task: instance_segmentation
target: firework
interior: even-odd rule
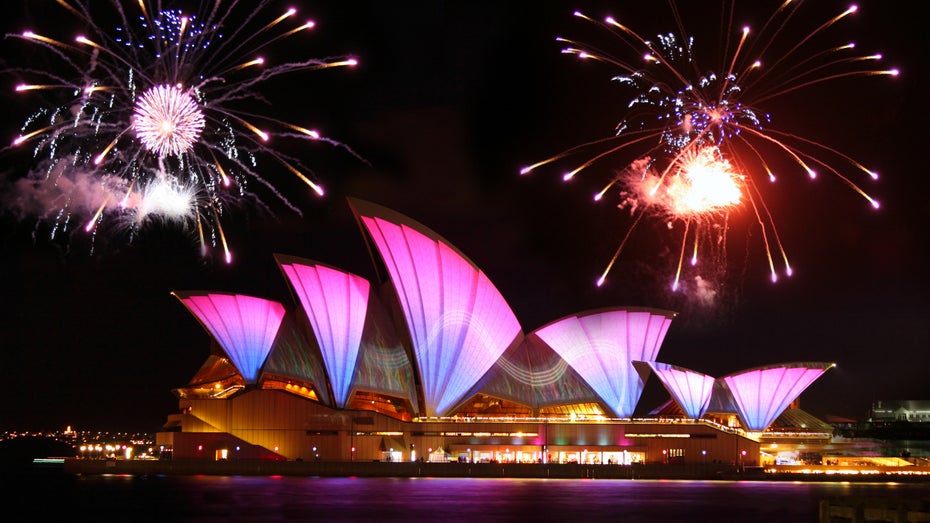
[[[133,131],[146,149],[162,158],[169,155],[178,156],[189,152],[199,138],[204,125],[204,115],[198,104],[190,94],[174,86],[160,85],[151,88],[141,95],[136,105],[133,123]]]
[[[37,82],[15,87],[31,104],[41,92],[47,96],[23,126],[12,147],[31,147],[36,163],[33,172],[17,184],[17,199],[52,224],[52,236],[69,231],[70,224],[84,220],[86,232],[95,236],[106,218],[134,236],[149,219],[172,221],[197,231],[203,253],[220,244],[228,262],[231,258],[220,218],[233,206],[249,200],[267,208],[253,185],[300,215],[300,210],[261,173],[273,172],[262,161],[297,177],[322,197],[324,190],[310,169],[272,146],[277,139],[324,141],[356,155],[342,143],[323,137],[316,131],[282,121],[258,108],[269,105],[259,90],[268,80],[287,73],[355,65],[355,58],[313,58],[270,65],[257,53],[280,40],[293,39],[314,27],[314,22],[297,22],[294,8],[278,16],[266,15],[268,2],[240,6],[238,1],[205,3],[198,12],[187,14],[174,9],[153,8],[144,0],[129,8],[114,0],[101,13],[91,12],[91,2],[57,0],[89,33],[60,39],[27,31],[5,37],[44,48],[54,64],[46,69],[22,68],[14,72]],[[113,28],[104,28],[97,14],[116,20]]]
[[[607,31],[610,45],[618,44],[631,55],[629,60],[604,51],[601,47],[560,38],[568,46],[563,53],[607,64],[617,74],[611,79],[630,89],[629,109],[612,136],[582,144],[521,170],[521,175],[548,164],[579,156],[583,158],[562,176],[565,181],[602,160],[625,156],[626,167],[617,169],[594,199],[598,202],[614,188],[620,199],[619,208],[630,211],[632,223],[596,285],[601,286],[636,227],[646,217],[666,221],[680,243],[678,261],[671,289],[678,290],[686,251],[693,241],[692,265],[698,264],[700,245],[717,251],[710,259],[724,260],[729,213],[748,209],[761,230],[771,281],[777,281],[776,258],[787,276],[793,272],[771,214],[762,197],[761,183],[775,181],[778,167],[787,165],[814,178],[819,170],[836,176],[876,208],[880,206],[848,173],[853,170],[866,180],[877,179],[877,174],[836,149],[799,135],[778,129],[764,107],[773,98],[822,83],[853,76],[897,75],[896,69],[877,69],[871,66],[881,55],[855,55],[855,45],[847,43],[822,50],[812,49],[836,23],[857,11],[855,5],[826,21],[796,41],[786,42],[788,22],[795,16],[801,3],[787,0],[771,16],[756,35],[747,26],[737,31],[729,23],[723,36],[718,68],[710,70],[698,63],[694,38],[670,33],[648,40],[611,17],[599,22],[578,12],[574,15]],[[679,34],[686,35],[678,8],[670,3]],[[733,13],[725,9],[720,20],[734,20]]]

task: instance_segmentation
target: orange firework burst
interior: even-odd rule
[[[877,69],[870,65],[882,58],[880,54],[858,55],[852,42],[814,48],[836,23],[858,11],[854,5],[813,28],[798,41],[784,42],[788,23],[797,13],[802,2],[787,0],[770,16],[756,35],[747,27],[733,28],[735,2],[722,13],[726,35],[716,69],[700,67],[694,51],[694,38],[687,36],[676,3],[670,3],[678,31],[647,39],[610,16],[600,22],[576,12],[576,16],[609,32],[613,42],[635,51],[631,59],[618,58],[599,47],[561,38],[557,39],[568,44],[563,53],[607,64],[616,74],[611,79],[632,90],[628,112],[610,137],[582,144],[522,169],[521,174],[578,155],[585,157],[562,175],[566,182],[593,165],[622,153],[631,158],[594,197],[599,202],[611,188],[619,187],[620,208],[631,211],[632,223],[597,283],[602,285],[634,229],[646,215],[667,221],[670,228],[681,226],[679,259],[672,287],[677,290],[687,244],[694,243],[692,263],[696,263],[703,230],[710,224],[716,229],[712,244],[724,249],[729,212],[748,209],[760,228],[772,282],[777,281],[776,254],[782,261],[784,274],[791,276],[792,268],[760,189],[762,181],[775,182],[778,164],[793,165],[813,179],[819,170],[836,176],[877,209],[880,203],[862,189],[849,172],[875,181],[878,174],[834,148],[792,132],[777,129],[764,105],[774,98],[818,84],[852,76],[898,75],[897,69]]]
[[[683,222],[685,231],[672,289],[678,290],[688,231],[694,229],[694,248],[690,263],[696,266],[701,236],[698,230],[700,226],[714,221],[740,204],[744,188],[744,179],[721,154],[719,148],[710,146],[685,148],[662,172],[656,170],[651,158],[645,158],[635,163],[614,181],[623,187],[619,207],[633,209],[648,208],[657,216],[665,216],[671,229],[676,221]],[[623,246],[622,243],[597,284],[601,285]],[[712,239],[711,244],[720,244]],[[623,243],[630,237],[628,233]]]

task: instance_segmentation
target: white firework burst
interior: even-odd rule
[[[189,151],[199,138],[205,122],[203,112],[190,94],[177,87],[168,85],[159,85],[151,88],[142,95],[136,105],[133,125],[137,137],[148,150],[162,158],[168,155],[180,155]]]

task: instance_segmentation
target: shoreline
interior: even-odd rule
[[[349,462],[245,460],[229,461],[173,460],[89,460],[77,458],[67,458],[58,463],[44,465],[48,467],[58,466],[66,473],[78,475],[112,474],[121,475],[203,475],[250,476],[373,477],[524,478],[559,479],[611,479],[759,481],[906,482],[930,482],[930,471],[907,471],[916,473],[902,474],[899,466],[896,471],[838,472],[832,469],[811,473],[815,466],[801,469],[772,471],[757,467],[748,467],[741,471],[730,465],[714,464],[681,464],[611,465],[516,463]]]

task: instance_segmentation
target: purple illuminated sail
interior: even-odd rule
[[[649,370],[653,371],[674,400],[688,417],[694,419],[700,419],[707,410],[712,395],[715,378],[711,376],[681,367],[659,362],[643,362],[637,361],[632,363],[639,372],[644,382]]]
[[[318,264],[300,263],[295,259],[281,257],[279,264],[295,292],[318,341],[333,391],[335,407],[344,408],[348,398],[359,352],[360,342],[367,312],[369,289],[368,281],[358,276]]]
[[[628,310],[611,309],[570,316],[556,321],[533,332],[567,361],[598,394],[615,415],[621,417],[631,417],[642,393],[644,382],[632,366],[632,361],[654,361],[673,318],[673,313],[648,309]]]
[[[520,334],[520,326],[510,307],[489,279],[469,260],[432,231],[408,218],[369,203],[353,200],[354,210],[367,230],[389,273],[409,330],[423,391],[423,416],[443,416],[464,399],[463,395],[480,379]]]
[[[197,294],[173,293],[198,319],[219,344],[248,383],[256,383],[260,369],[270,351],[285,313],[284,307],[278,302],[244,295],[219,293]]]
[[[765,430],[807,387],[835,364],[819,362],[803,362],[768,366],[751,369],[720,378],[730,391],[742,422],[747,430],[756,432]]]

